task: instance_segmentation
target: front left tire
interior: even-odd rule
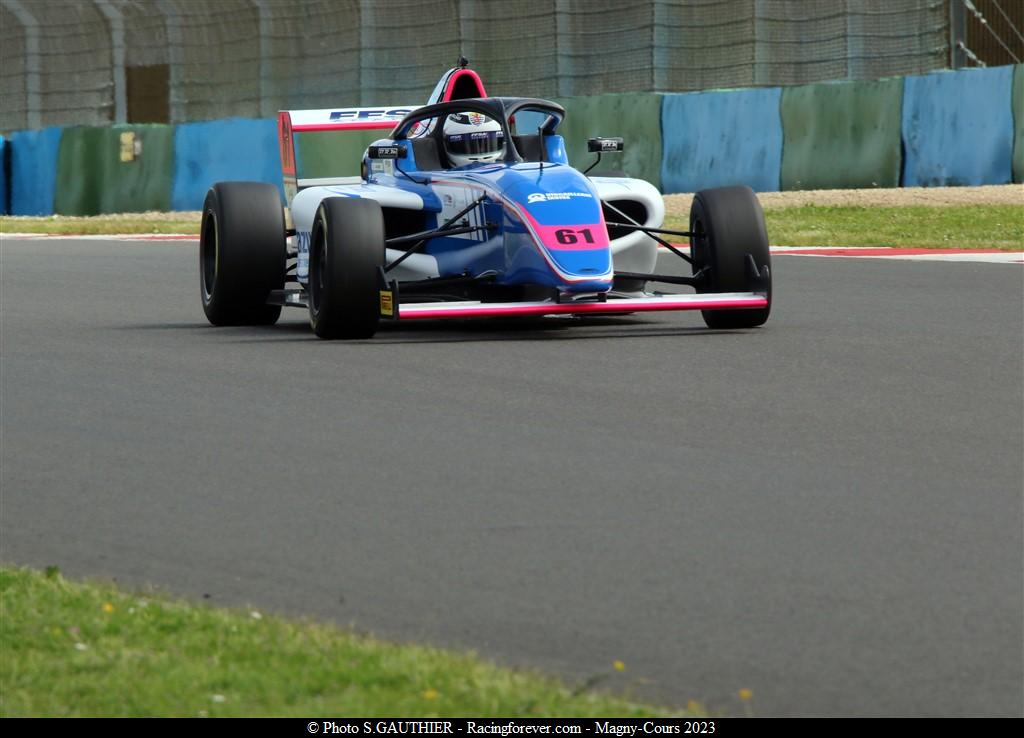
[[[317,210],[311,234],[308,299],[311,326],[317,336],[324,339],[351,339],[370,338],[376,333],[380,319],[380,286],[378,269],[385,264],[385,236],[382,209],[376,201],[358,198],[333,197],[324,199]]]
[[[284,288],[286,261],[286,241],[284,217],[278,189],[271,184],[255,182],[220,182],[209,190],[204,204],[200,240],[200,279],[203,310],[210,323],[217,326],[270,325],[279,319],[281,306],[267,304],[269,292]]]

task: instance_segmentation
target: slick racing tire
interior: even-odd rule
[[[323,199],[318,209],[311,232],[308,299],[311,326],[318,337],[325,339],[355,339],[372,337],[378,328],[380,317],[380,289],[377,270],[385,263],[385,241],[383,217],[380,205],[376,201],[356,198],[335,197]]]
[[[693,274],[707,268],[705,278],[697,288],[699,293],[754,292],[766,293],[769,305],[764,309],[711,310],[701,311],[707,327],[718,329],[750,328],[764,324],[769,316],[771,305],[771,277],[769,247],[763,211],[753,191],[744,185],[703,190],[695,194],[690,214],[691,248]]]
[[[253,182],[220,182],[209,190],[204,204],[200,240],[200,274],[202,305],[209,322],[216,326],[243,325],[271,325],[279,319],[281,306],[266,304],[270,291],[284,288],[286,261],[286,240],[283,210],[277,188],[270,184]]]

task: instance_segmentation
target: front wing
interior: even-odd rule
[[[400,305],[399,320],[421,320],[459,318],[535,317],[559,315],[610,315],[626,313],[661,311],[731,309],[762,309],[768,307],[767,296],[755,293],[717,293],[713,294],[686,294],[650,296],[630,298],[610,298],[604,301],[555,302],[549,301],[491,303],[471,302],[415,303]]]
[[[397,311],[392,308],[391,293],[385,290],[382,294],[382,317],[401,321],[453,319],[535,317],[562,315],[607,315],[659,311],[761,309],[768,308],[768,299],[764,294],[749,292],[659,295],[588,301],[556,302],[551,300],[510,302],[480,302],[476,301],[399,303]],[[273,291],[269,303],[289,306],[306,307],[306,294],[299,290]]]

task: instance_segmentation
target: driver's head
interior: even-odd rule
[[[504,135],[500,124],[491,118],[475,112],[465,112],[448,116],[444,126],[443,136],[446,153],[453,166],[457,167],[475,163],[499,161],[505,152]]]

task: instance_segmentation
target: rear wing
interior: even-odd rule
[[[352,173],[332,172],[330,177],[299,178],[294,133],[313,132],[335,132],[353,135],[356,144],[365,139],[365,132],[354,137],[353,132],[380,130],[382,138],[387,135],[382,132],[392,130],[406,115],[420,107],[419,105],[403,106],[382,106],[378,107],[283,111],[278,113],[278,139],[286,199],[289,207],[298,191],[307,186],[358,183],[362,178],[358,175],[361,158],[352,161]],[[476,72],[466,67],[468,61],[460,58],[460,65],[447,71],[440,79],[428,100],[428,104],[460,99],[486,97],[486,91],[482,81]]]
[[[361,180],[358,174],[359,160],[353,162],[353,173],[338,172],[338,176],[314,179],[299,179],[294,133],[313,132],[337,132],[341,134],[377,130],[381,131],[382,137],[408,114],[420,106],[406,106],[384,106],[372,108],[353,108],[283,111],[278,113],[278,136],[285,193],[289,208],[296,193],[305,187],[316,185],[348,183]],[[361,134],[359,138],[365,138],[365,134]]]

